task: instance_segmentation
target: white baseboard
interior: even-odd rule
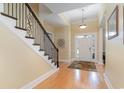
[[[69,63],[71,61],[69,60],[61,60],[60,58],[60,62]]]
[[[103,64],[103,60],[101,59],[99,59],[98,64]]]
[[[113,89],[113,87],[107,75],[104,73],[104,79],[109,89]]]
[[[97,65],[98,64],[104,65],[104,63],[99,61],[97,61]]]
[[[55,68],[51,70],[45,74],[39,77],[31,82],[27,84],[20,88],[23,89],[31,89],[38,85],[38,84],[42,82],[46,79],[57,71],[59,70],[59,68]]]

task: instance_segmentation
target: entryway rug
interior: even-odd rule
[[[78,69],[88,71],[92,71],[97,72],[95,63],[94,62],[80,61],[75,61],[69,66],[67,67],[73,69]]]

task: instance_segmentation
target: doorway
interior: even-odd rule
[[[94,34],[86,34],[84,35],[77,35],[75,39],[75,53],[76,61],[86,61],[95,62],[96,60],[96,43],[97,45],[96,40],[96,35]]]

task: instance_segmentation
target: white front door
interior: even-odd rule
[[[77,36],[76,39],[76,59],[80,61],[93,61],[95,58],[95,38],[94,40],[95,36],[93,35],[83,35],[81,36]]]
[[[79,41],[79,58],[80,60],[89,61],[90,59],[90,49],[89,51],[90,47],[90,42],[89,38],[82,38],[78,39]]]

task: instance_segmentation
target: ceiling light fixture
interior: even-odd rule
[[[79,27],[81,28],[79,29],[84,29],[88,26],[84,23],[85,18],[84,15],[84,9],[82,9],[82,23]]]

